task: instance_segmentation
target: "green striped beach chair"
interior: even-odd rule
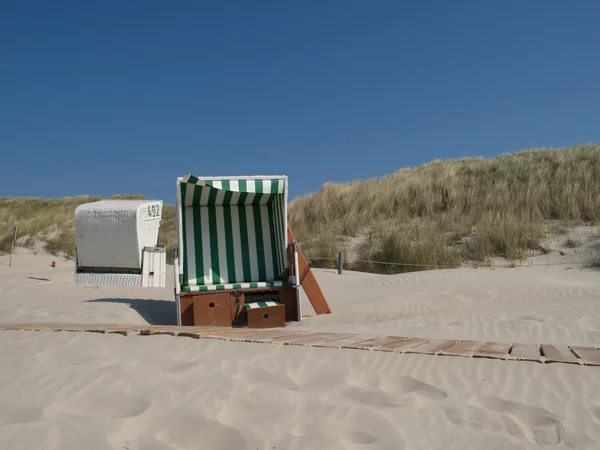
[[[286,285],[289,279],[287,210],[288,180],[286,176],[218,177],[196,177],[189,174],[177,179],[177,206],[178,250],[176,254],[176,294],[178,321],[181,325],[180,296],[196,292],[273,288]]]

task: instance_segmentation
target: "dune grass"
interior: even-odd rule
[[[352,270],[392,274],[427,269],[432,266],[455,267],[462,261],[460,250],[448,246],[446,237],[436,228],[437,224],[433,222],[421,222],[417,224],[409,224],[402,227],[390,224],[384,224],[373,230],[358,248],[356,260],[350,265]],[[394,262],[400,264],[382,264],[378,262]]]
[[[0,198],[0,223],[3,227],[0,231],[0,252],[4,253],[10,251],[13,224],[17,223],[17,242],[18,246],[31,247],[38,246],[45,250],[54,254],[61,252],[68,256],[73,256],[75,252],[75,243],[73,225],[75,208],[79,205],[88,202],[99,200],[99,197],[79,196],[70,198],[54,199],[44,199],[37,197],[11,198]]]
[[[599,222],[600,215],[600,145],[583,145],[567,149],[534,149],[492,158],[467,158],[445,161],[437,160],[414,169],[403,169],[381,178],[342,184],[325,184],[320,191],[294,200],[290,203],[289,222],[309,262],[316,267],[336,267],[338,251],[353,251],[353,262],[344,264],[349,268],[386,273],[420,270],[432,265],[454,267],[468,261],[485,262],[500,255],[515,263],[533,249],[543,252],[541,242],[548,232],[558,234],[565,233],[564,224]],[[0,252],[10,252],[12,224],[18,223],[19,246],[41,248],[46,251],[71,257],[75,254],[74,211],[79,204],[99,200],[100,197],[80,196],[60,199],[18,198],[0,198]],[[172,262],[172,248],[176,241],[176,214],[174,205],[164,204],[160,241],[167,249],[167,261]],[[386,261],[409,265],[379,265],[371,261]],[[140,195],[123,195],[112,198],[145,198]],[[360,243],[351,249],[352,240]]]
[[[521,259],[529,250],[538,248],[547,231],[548,222],[590,223],[600,220],[600,145],[583,145],[567,149],[534,149],[492,158],[467,158],[445,161],[438,160],[414,169],[403,169],[383,178],[340,184],[328,183],[318,192],[294,200],[290,205],[290,223],[299,242],[314,240],[319,236],[358,236],[366,234],[374,235],[369,246],[361,245],[359,259],[421,264],[436,264],[443,262],[450,266],[466,261],[483,261],[495,256],[501,256],[513,261]],[[391,271],[390,267],[372,266],[374,271]],[[307,250],[309,254],[316,250],[312,248]]]

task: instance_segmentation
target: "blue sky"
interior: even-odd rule
[[[376,177],[433,160],[472,156],[491,156],[539,146],[560,147],[600,141],[600,1],[453,1],[258,1],[250,2],[135,2],[111,1],[1,2],[0,9],[0,144],[1,159],[0,196],[56,197],[85,194],[137,193],[175,203],[175,179],[189,171],[195,175],[289,175],[291,197],[318,190],[325,181],[339,182]]]

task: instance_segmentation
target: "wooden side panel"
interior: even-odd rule
[[[231,299],[231,294],[224,294],[206,295],[196,296],[192,297],[193,307],[194,325],[199,326],[232,326]]]
[[[232,325],[239,325],[246,322],[246,315],[245,306],[244,293],[240,291],[236,291],[231,293],[230,302],[231,315],[231,319]]]
[[[288,322],[295,321],[299,321],[298,312],[298,306],[296,296],[296,291],[295,287],[291,286],[286,286],[279,288],[279,302],[285,306],[285,320]]]
[[[192,297],[188,296],[181,296],[180,298],[181,318],[181,322],[182,326],[194,326],[194,317]]]
[[[325,314],[329,314],[332,312],[318,283],[305,257],[298,246],[298,260],[300,277],[300,283],[306,294],[317,315]],[[288,225],[288,244],[290,244],[295,238],[291,230]]]

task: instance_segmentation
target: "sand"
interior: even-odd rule
[[[125,336],[61,332],[0,331],[0,447],[10,449],[351,449],[461,449],[600,448],[600,367],[464,358],[191,339],[168,336]],[[600,270],[573,264],[540,267],[457,269],[389,276],[322,270],[315,271],[335,314],[317,317],[304,298],[302,329],[441,338],[595,346],[600,346]],[[175,321],[172,283],[162,289],[76,286],[73,282],[73,262],[20,249],[9,269],[7,256],[0,256],[0,322],[76,322],[80,323],[169,324]]]

